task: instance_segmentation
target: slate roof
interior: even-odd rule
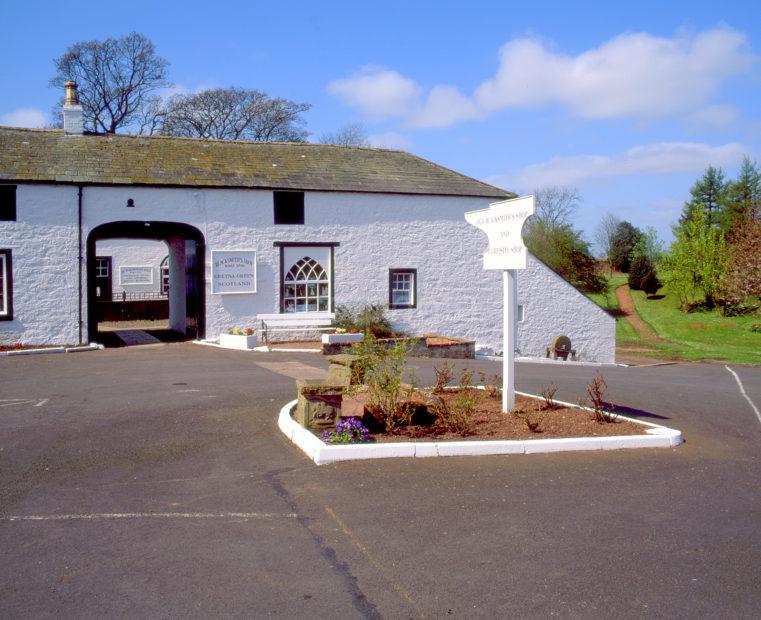
[[[64,183],[286,189],[465,196],[503,198],[513,194],[402,151],[299,143],[273,143],[134,136],[116,134],[68,136],[61,130],[47,130],[0,127],[0,181],[59,182]]]

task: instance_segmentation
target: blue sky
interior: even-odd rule
[[[397,2],[369,3],[349,2],[203,2],[60,3],[5,1],[2,12],[7,27],[0,42],[0,124],[42,125],[59,94],[47,85],[53,71],[52,60],[75,41],[141,32],[154,42],[160,55],[170,61],[170,77],[179,90],[191,92],[214,85],[252,88],[313,105],[305,118],[313,139],[351,122],[362,122],[375,145],[404,149],[458,171],[520,193],[551,184],[576,186],[584,199],[575,221],[590,240],[601,217],[608,211],[641,227],[654,225],[666,240],[692,184],[708,164],[720,166],[732,177],[744,154],[761,161],[761,2],[685,2]]]

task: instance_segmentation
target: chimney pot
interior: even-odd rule
[[[82,135],[84,132],[84,123],[82,107],[79,101],[77,83],[68,79],[65,83],[65,101],[63,107],[63,117],[64,133],[67,135]]]

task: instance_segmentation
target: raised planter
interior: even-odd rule
[[[277,423],[281,431],[312,460],[318,465],[342,461],[402,457],[430,457],[529,454],[568,451],[587,451],[646,448],[674,448],[684,441],[682,434],[679,430],[623,416],[618,417],[646,427],[646,434],[542,439],[439,441],[364,443],[340,445],[328,445],[308,429],[303,427],[291,416],[298,401],[291,401],[281,408]],[[555,401],[562,405],[577,406],[570,403]],[[521,392],[515,392],[528,396],[537,397]]]
[[[341,334],[336,333],[332,334],[322,334],[322,344],[349,344],[363,341],[364,337],[364,333],[345,333]]]
[[[222,333],[220,335],[219,342],[220,346],[231,349],[248,350],[255,348],[257,345],[257,338],[256,334],[250,335],[242,335]]]

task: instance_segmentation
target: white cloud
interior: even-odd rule
[[[49,124],[48,114],[41,110],[32,108],[19,108],[11,112],[0,115],[0,125],[19,127],[34,128],[44,127]]]
[[[387,133],[375,134],[368,136],[368,140],[372,146],[382,148],[404,150],[408,150],[414,145],[407,137],[400,133],[396,132],[385,132]]]
[[[481,117],[506,108],[561,105],[575,115],[588,118],[630,118],[645,119],[702,113],[714,122],[726,122],[730,115],[727,107],[712,105],[710,100],[718,93],[723,82],[732,76],[748,72],[756,60],[744,34],[726,25],[692,35],[680,34],[670,38],[653,36],[647,33],[627,33],[619,35],[597,47],[575,55],[561,54],[536,38],[519,38],[508,42],[499,50],[499,65],[495,76],[482,82],[469,97],[450,85],[435,85],[427,94],[417,82],[392,70],[368,69],[352,77],[331,82],[328,91],[373,118],[402,118],[413,127],[444,127],[463,120]]]
[[[329,83],[328,91],[352,106],[360,109],[370,117],[379,119],[393,117],[399,117],[407,115],[416,107],[420,97],[420,87],[412,80],[403,76],[396,71],[380,69],[366,68],[360,73],[348,78],[335,80]]]
[[[701,173],[708,165],[727,166],[739,163],[746,151],[741,144],[731,143],[719,146],[712,146],[700,143],[656,143],[634,147],[622,153],[613,155],[583,155],[553,158],[543,163],[528,166],[516,172],[492,177],[487,181],[499,186],[530,191],[537,187],[552,185],[576,185],[595,179],[635,175],[654,175],[686,172]]]

